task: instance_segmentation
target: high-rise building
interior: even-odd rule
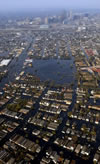
[[[70,10],[69,14],[69,18],[71,21],[72,17],[72,10]]]
[[[64,10],[61,15],[61,21],[64,21],[65,20],[67,15],[65,10]]]
[[[48,22],[48,17],[45,17],[45,23],[47,26]]]

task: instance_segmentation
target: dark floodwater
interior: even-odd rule
[[[33,62],[33,67],[27,67],[23,68],[24,63],[26,58],[27,58],[27,52],[31,46],[31,43],[30,43],[26,50],[20,55],[18,59],[14,58],[11,62],[7,68],[8,70],[8,74],[5,78],[4,77],[0,83],[0,90],[2,90],[2,89],[6,83],[8,83],[14,81],[16,76],[20,76],[19,75],[21,71],[25,71],[25,73],[29,73],[35,75],[39,77],[41,81],[47,81],[45,80],[53,81],[57,84],[68,84],[75,83],[75,74],[76,70],[75,65],[74,63],[73,65],[74,59],[71,54],[70,48],[68,45],[68,50],[71,57],[71,60],[62,60],[58,59],[38,60],[34,59]]]
[[[34,60],[33,63],[33,67],[27,68],[26,67],[25,71],[30,73],[35,74],[43,81],[47,80],[54,81],[56,82],[54,83],[61,84],[66,84],[66,83],[68,84],[74,82],[75,78],[75,69],[73,66],[72,68],[73,62],[72,60],[57,60],[51,59],[53,60]]]

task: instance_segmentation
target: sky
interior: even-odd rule
[[[25,9],[23,10],[38,9],[43,9],[58,8],[65,8],[63,9],[72,8],[87,8],[85,9],[93,8],[91,9],[96,8],[100,8],[100,0],[0,0],[0,10],[4,10],[4,11],[8,10],[12,11],[10,10],[21,10]]]

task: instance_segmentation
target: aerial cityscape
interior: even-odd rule
[[[88,9],[84,7],[80,9],[64,7],[60,9],[50,9],[29,11],[26,10],[17,12],[13,11],[8,6],[7,12],[1,11],[0,14],[0,164],[82,164],[100,164],[100,11],[93,2],[94,7]]]

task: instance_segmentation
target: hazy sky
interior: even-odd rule
[[[0,0],[0,10],[9,10],[7,9],[11,10],[20,9],[25,9],[40,8],[44,9],[47,8],[66,8],[64,9],[69,8],[100,8],[100,0]]]

